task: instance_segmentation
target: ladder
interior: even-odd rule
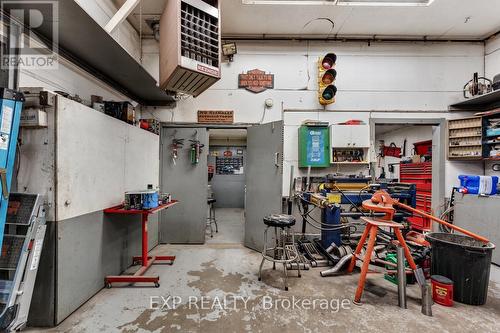
[[[13,332],[23,329],[26,325],[41,254],[46,229],[44,204],[41,196],[37,194],[10,193],[3,243],[0,260],[0,332]]]

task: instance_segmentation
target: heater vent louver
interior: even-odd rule
[[[182,56],[204,63],[210,66],[219,67],[219,40],[218,19],[203,11],[187,3],[182,2],[181,7],[181,52]]]
[[[217,1],[189,0],[168,0],[160,21],[160,85],[162,89],[192,95],[196,97],[220,79],[220,26],[219,5]]]

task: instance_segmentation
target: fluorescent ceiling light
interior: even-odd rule
[[[242,0],[242,4],[253,5],[329,5],[352,6],[428,6],[435,0]]]
[[[243,5],[244,4],[251,5],[335,5],[337,2],[337,0],[242,0]]]
[[[336,5],[349,6],[428,6],[435,0],[338,0]]]

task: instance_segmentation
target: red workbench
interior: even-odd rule
[[[141,215],[142,229],[142,256],[133,257],[133,265],[140,263],[142,267],[133,275],[106,276],[105,281],[106,288],[111,288],[113,282],[131,283],[144,282],[149,282],[154,283],[156,287],[159,287],[159,276],[144,276],[145,272],[157,261],[164,261],[172,265],[176,256],[148,256],[148,229],[147,231],[148,216],[161,210],[169,208],[178,203],[177,199],[165,204],[163,204],[155,208],[147,210],[137,210],[133,209],[125,210],[123,204],[103,210],[105,214]]]

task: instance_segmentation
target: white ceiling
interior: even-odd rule
[[[412,7],[388,7],[320,5],[243,5],[241,0],[221,0],[223,37],[258,37],[264,35],[271,37],[341,37],[418,38],[426,37],[430,39],[484,39],[500,30],[500,1],[494,0],[435,0],[430,6]],[[165,4],[165,0],[142,0],[142,10],[143,18],[159,18]],[[128,19],[139,31],[139,10],[139,5]],[[143,33],[147,35],[151,33],[146,25],[143,25]],[[113,0],[118,7],[126,0]],[[330,21],[334,22],[333,29]]]

